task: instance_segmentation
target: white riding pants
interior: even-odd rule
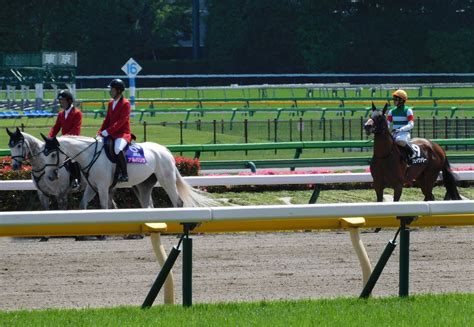
[[[114,151],[117,156],[126,146],[128,142],[124,139],[122,138],[118,138],[114,140]]]
[[[403,147],[411,140],[411,137],[409,132],[398,132],[394,134],[394,139],[397,144]]]

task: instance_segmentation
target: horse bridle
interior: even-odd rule
[[[61,150],[59,146],[52,149],[56,151],[63,153],[67,157],[70,159],[65,160],[65,162],[60,165],[58,159],[56,164],[51,164],[49,165],[57,166],[57,170],[65,166],[66,161],[68,160],[72,161],[73,160],[79,156],[87,150],[93,145],[95,145],[94,151],[94,155],[93,155],[91,160],[88,165],[87,164],[84,168],[80,167],[81,171],[84,175],[85,176],[88,183],[95,192],[98,193],[97,189],[93,187],[89,180],[89,174],[91,169],[95,163],[98,159],[103,150],[105,145],[103,145],[101,149],[97,152],[98,144],[98,140],[94,140],[96,141],[88,146],[73,157],[70,157],[65,153]]]
[[[23,163],[16,159],[18,158],[22,158],[22,160],[26,160],[28,152],[30,154],[29,159],[33,158],[43,154],[47,156],[53,151],[57,153],[56,160],[56,164],[44,164],[42,168],[38,169],[33,169],[31,170],[33,178],[39,190],[48,197],[52,196],[43,190],[42,190],[39,184],[40,180],[42,179],[46,172],[46,168],[50,166],[59,166],[59,154],[60,150],[56,149],[48,150],[45,145],[43,150],[35,154],[34,155],[28,143],[23,139],[19,141],[12,144],[11,145],[12,148],[17,145],[21,143],[22,151],[22,155],[12,156],[12,160],[16,161],[20,165]],[[40,173],[39,176],[35,174]],[[26,152],[25,149],[25,144],[26,146]]]
[[[384,119],[385,124],[384,125],[382,128],[377,128],[379,124],[376,123],[374,119],[374,126],[372,132],[375,135],[379,134],[383,134],[384,132],[388,132],[388,126],[384,118],[381,119]],[[389,157],[392,153],[395,147],[395,143],[392,136],[392,144],[388,154],[381,157],[375,156],[375,154],[374,152],[373,158],[378,159],[385,159]]]

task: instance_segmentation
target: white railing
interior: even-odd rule
[[[183,177],[191,186],[218,186],[253,185],[273,185],[296,184],[324,184],[347,183],[359,183],[372,182],[372,176],[368,173],[334,173],[332,174],[318,174],[298,175],[294,174],[282,175],[262,175],[240,176],[231,175],[227,176],[209,176]],[[0,191],[31,190],[37,190],[31,180],[10,180],[8,181],[0,181]],[[459,171],[455,173],[460,181],[474,181],[474,171]],[[158,182],[155,186],[159,186]]]

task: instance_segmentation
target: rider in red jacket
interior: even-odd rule
[[[123,151],[127,144],[131,142],[130,118],[131,106],[129,101],[122,94],[125,89],[125,85],[123,81],[119,79],[113,79],[109,85],[112,100],[108,104],[108,108],[106,116],[102,125],[97,134],[104,137],[111,136],[114,140],[114,151],[118,158],[117,164],[119,169],[118,182],[128,182],[128,178],[125,155]]]
[[[61,129],[62,135],[80,135],[80,133],[82,122],[82,112],[78,109],[74,107],[73,100],[74,102],[73,96],[71,92],[67,90],[63,90],[59,92],[57,97],[63,110],[59,112],[54,126],[51,129],[48,136],[52,137],[56,136]]]
[[[56,98],[59,100],[60,106],[63,110],[59,112],[55,124],[51,129],[48,136],[51,137],[55,137],[59,132],[61,130],[62,135],[80,135],[80,133],[82,122],[82,113],[79,109],[74,107],[74,99],[72,93],[67,90],[61,90]],[[65,164],[70,172],[71,180],[71,186],[77,190],[80,186],[80,178],[81,176],[79,163],[68,160]]]

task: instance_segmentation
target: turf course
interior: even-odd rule
[[[243,303],[197,304],[190,308],[184,308],[178,305],[168,306],[157,306],[143,311],[137,307],[125,307],[98,309],[80,309],[0,312],[0,325],[7,326],[153,326],[345,326],[472,326],[474,319],[474,311],[472,305],[474,294],[444,294],[442,295],[421,295],[408,298],[383,298],[364,300],[344,298],[325,300],[308,300]]]

